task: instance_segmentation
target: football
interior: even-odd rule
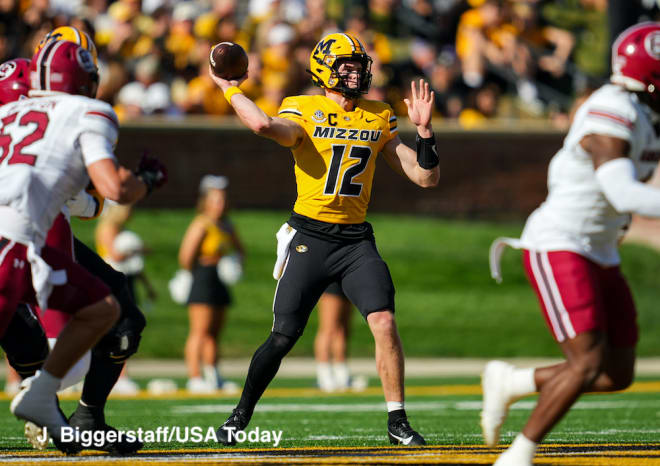
[[[210,56],[210,64],[215,75],[223,79],[230,80],[237,79],[243,76],[247,72],[248,64],[248,57],[245,51],[240,45],[230,42],[222,42],[217,44],[211,49]]]

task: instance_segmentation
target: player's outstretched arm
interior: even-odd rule
[[[136,178],[130,170],[120,166],[116,168],[114,159],[103,159],[93,163],[87,167],[88,173],[92,181],[101,195],[106,198],[121,204],[129,204],[135,202],[145,196],[147,192],[147,188],[143,182]]]
[[[292,147],[298,144],[302,138],[304,134],[302,127],[293,121],[277,117],[271,117],[265,114],[255,103],[242,93],[238,87],[247,77],[247,74],[237,80],[230,81],[217,77],[209,66],[209,74],[213,80],[223,92],[225,96],[234,109],[237,115],[244,125],[257,134],[274,140],[279,144],[286,147]]]
[[[103,158],[87,165],[87,171],[98,193],[105,198],[121,204],[131,204],[143,198],[153,190],[165,184],[167,180],[167,169],[157,158],[143,156],[135,173],[122,166],[118,166],[115,158],[108,153],[111,156]]]
[[[439,167],[439,160],[436,150],[434,137],[431,124],[431,119],[434,101],[434,92],[430,90],[428,83],[420,79],[418,90],[415,81],[411,82],[411,99],[403,99],[408,108],[408,114],[411,121],[417,128],[417,134],[416,151],[402,143],[398,136],[389,141],[382,150],[388,164],[396,171],[407,177],[416,184],[422,187],[435,187],[438,183],[440,174]]]
[[[650,217],[660,217],[660,189],[637,180],[635,174],[635,167],[631,159],[627,155],[630,149],[629,141],[623,139],[599,134],[591,134],[584,137],[580,143],[582,148],[591,155],[595,170],[595,175],[603,193],[611,205],[620,213],[635,213]]]

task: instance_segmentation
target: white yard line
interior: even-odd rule
[[[334,404],[320,403],[261,403],[256,406],[256,412],[372,412],[385,410],[385,403],[340,403]],[[583,400],[576,403],[572,409],[589,410],[644,408],[660,408],[660,400],[649,400],[633,401],[629,400],[613,401],[597,401]],[[405,406],[407,411],[446,410],[452,409],[456,410],[475,411],[481,410],[482,405],[481,401],[460,401],[456,402],[444,401],[427,402],[419,401],[409,401]],[[203,405],[185,405],[173,406],[170,411],[174,415],[204,414],[219,413],[230,413],[236,404],[205,404]],[[515,410],[531,410],[535,405],[536,401],[520,401],[513,404],[510,409]]]

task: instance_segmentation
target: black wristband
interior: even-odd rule
[[[427,169],[431,169],[435,167],[439,164],[439,157],[436,150],[435,144],[435,139],[434,135],[428,138],[422,138],[417,132],[416,137],[417,160],[420,167]]]

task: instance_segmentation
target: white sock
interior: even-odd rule
[[[516,437],[511,445],[507,450],[507,454],[515,457],[520,458],[531,463],[535,454],[538,444],[530,440],[521,433],[516,436]]]
[[[388,413],[393,411],[400,410],[404,409],[404,402],[402,401],[387,401],[387,409]]]
[[[335,382],[338,388],[344,389],[349,387],[350,379],[350,374],[348,366],[345,361],[338,363],[334,363],[332,366],[334,377]]]
[[[335,389],[335,381],[334,379],[331,365],[327,362],[317,362],[316,368],[317,370],[317,383],[320,389],[326,391],[331,391]]]
[[[510,381],[510,387],[512,395],[516,397],[521,397],[537,391],[537,389],[534,378],[535,368],[531,368],[517,369],[517,368],[512,371]]]

